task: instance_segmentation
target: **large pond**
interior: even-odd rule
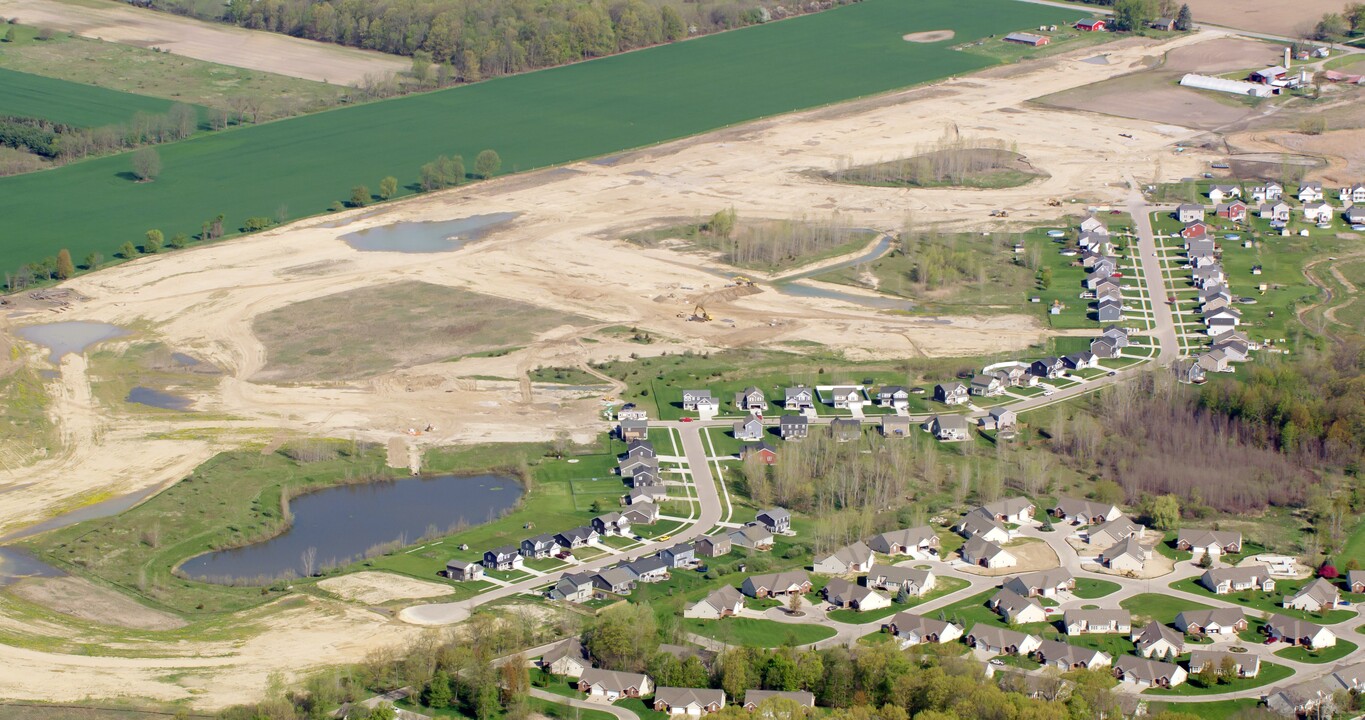
[[[87,346],[126,334],[125,330],[107,323],[76,321],[36,325],[18,328],[16,332],[25,339],[48,348],[50,352],[49,358],[54,363],[59,363],[61,357],[69,353],[81,354]]]
[[[489,232],[517,218],[518,213],[506,212],[478,215],[447,221],[415,222],[402,222],[358,231],[344,235],[340,238],[356,250],[378,252],[429,253],[457,250],[466,244],[480,239]]]
[[[305,575],[311,563],[313,571],[360,559],[370,550],[389,543],[409,543],[434,530],[444,532],[460,525],[474,525],[490,521],[513,509],[524,492],[519,482],[512,477],[496,475],[457,476],[443,475],[335,487],[297,497],[289,505],[295,521],[284,534],[250,546],[198,555],[180,567],[190,577],[220,583],[263,581],[289,575]]]

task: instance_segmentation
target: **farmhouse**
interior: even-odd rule
[[[1032,598],[1020,595],[1007,588],[999,591],[987,601],[987,606],[1001,616],[1008,624],[1023,624],[1046,621],[1046,614],[1041,604]]]
[[[1053,640],[1042,640],[1035,654],[1039,662],[1045,666],[1055,667],[1063,671],[1078,669],[1090,669],[1110,666],[1113,662],[1112,657],[1101,651],[1081,647],[1064,642]]]
[[[906,612],[899,612],[886,626],[887,632],[900,639],[902,648],[924,643],[943,644],[962,637],[962,627],[946,621],[921,616]]]
[[[752,712],[766,701],[770,699],[783,699],[792,701],[803,707],[814,708],[815,697],[810,691],[782,691],[750,689],[745,691],[745,701],[743,705],[744,709]]]
[[[1016,557],[997,544],[979,537],[971,537],[962,547],[960,552],[964,562],[992,569],[1012,567],[1019,563]]]
[[[446,576],[452,580],[465,581],[470,581],[482,579],[484,570],[483,566],[475,562],[459,560],[451,560],[447,562],[446,572]]]
[[[1222,568],[1210,568],[1201,576],[1200,583],[1216,594],[1226,594],[1247,590],[1274,591],[1275,583],[1269,572],[1269,567],[1262,565]]]
[[[739,613],[744,607],[744,596],[737,590],[730,586],[723,586],[700,600],[684,608],[684,618],[718,619]]]
[[[922,596],[933,589],[937,580],[931,570],[877,564],[868,571],[866,578],[867,586],[895,593],[903,592],[911,596]]]
[[[1221,669],[1225,661],[1230,658],[1239,678],[1252,678],[1257,676],[1259,672],[1259,657],[1249,653],[1233,653],[1224,651],[1192,649],[1189,661],[1189,673],[1198,673],[1203,670],[1206,665],[1212,664],[1214,668]]]
[[[1021,32],[1013,32],[1008,34],[1004,37],[1004,41],[1017,43],[1037,47],[1049,44],[1051,40],[1051,37],[1031,33]]]
[[[1340,592],[1331,582],[1323,578],[1317,578],[1303,587],[1297,592],[1284,598],[1282,605],[1286,608],[1312,612],[1318,612],[1334,609],[1341,600]]]
[[[1158,658],[1173,657],[1184,654],[1186,650],[1185,635],[1154,620],[1142,629],[1133,631],[1130,639],[1135,645],[1137,652],[1145,658],[1158,657]]]
[[[1235,636],[1240,632],[1246,630],[1249,625],[1241,608],[1215,608],[1207,610],[1195,610],[1183,611],[1176,616],[1174,626],[1183,632],[1194,635],[1225,636]]]
[[[743,582],[741,589],[745,595],[756,598],[777,597],[785,596],[794,593],[805,594],[810,592],[811,583],[806,573],[799,571],[789,571],[776,573],[749,576]]]
[[[636,697],[650,694],[654,688],[647,675],[633,673],[612,671],[598,668],[588,668],[583,671],[578,683],[578,690],[596,698],[602,698],[613,702],[619,698]]]
[[[678,688],[661,686],[654,691],[653,710],[671,715],[699,716],[718,711],[725,705],[725,694],[723,690],[715,689]]]
[[[891,606],[891,600],[869,587],[862,586],[843,578],[836,577],[830,580],[822,591],[824,598],[831,604],[838,607],[860,611],[884,609]]]
[[[813,571],[822,574],[842,575],[848,573],[859,573],[867,571],[873,565],[874,557],[872,549],[862,542],[858,542],[839,548],[828,554],[814,557]]]
[[[1327,628],[1307,621],[1276,614],[1267,619],[1266,628],[1268,635],[1273,639],[1285,642],[1290,644],[1303,646],[1314,650],[1334,646],[1337,640],[1335,635]]]
[[[869,539],[868,545],[873,551],[891,555],[924,556],[936,553],[941,541],[936,532],[928,526],[917,526],[879,534]]]
[[[1036,651],[1040,646],[1041,638],[1021,632],[978,623],[967,634],[965,640],[970,647],[992,654],[1004,654],[1026,656]]]
[[[1155,661],[1148,659],[1125,655],[1118,659],[1114,667],[1115,676],[1122,682],[1141,688],[1177,686],[1185,682],[1187,675],[1186,670],[1173,663]]]
[[[572,639],[560,643],[543,655],[540,662],[540,666],[547,671],[556,675],[579,678],[585,670],[591,668],[591,663],[583,646],[577,639]]]
[[[1131,617],[1129,611],[1120,609],[1069,609],[1064,612],[1063,625],[1068,635],[1121,633],[1126,634],[1131,632]]]

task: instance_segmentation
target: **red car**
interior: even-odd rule
[[[679,421],[685,423],[692,422],[694,418],[688,417],[684,417]]]

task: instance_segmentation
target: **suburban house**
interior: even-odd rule
[[[1330,222],[1334,214],[1332,206],[1324,202],[1311,202],[1303,204],[1301,208],[1305,220],[1316,223]]]
[[[1008,589],[1001,589],[987,601],[987,606],[1001,616],[1009,624],[1023,624],[1039,622],[1045,622],[1047,618],[1042,605],[1032,598],[1020,595]]]
[[[1030,366],[1030,373],[1037,377],[1047,379],[1053,379],[1061,377],[1065,374],[1065,369],[1063,361],[1059,358],[1050,356],[1033,362]]]
[[[1349,187],[1342,188],[1339,192],[1339,199],[1344,203],[1348,203],[1361,204],[1365,203],[1365,183],[1357,183]]]
[[[1268,635],[1273,639],[1295,645],[1303,646],[1314,650],[1334,646],[1338,640],[1331,630],[1311,622],[1276,614],[1267,619],[1266,628]]]
[[[1190,239],[1206,237],[1209,232],[1209,226],[1204,221],[1195,221],[1197,222],[1187,223],[1180,233],[1181,237],[1188,240]]]
[[[523,559],[519,547],[509,545],[489,550],[484,553],[483,564],[486,569],[506,571],[520,569],[523,565]]]
[[[1248,590],[1256,590],[1270,592],[1274,591],[1275,583],[1269,572],[1269,568],[1263,564],[1243,567],[1215,568],[1208,569],[1200,578],[1200,583],[1216,594],[1226,594]]]
[[[525,539],[521,542],[520,551],[524,558],[529,559],[549,557],[559,550],[559,546],[552,534],[542,534],[534,537]]]
[[[1260,218],[1283,222],[1289,222],[1291,215],[1291,206],[1281,200],[1276,202],[1267,202],[1260,205],[1258,211]]]
[[[735,405],[741,409],[752,413],[756,412],[760,413],[766,411],[768,407],[763,391],[756,387],[750,386],[736,394]]]
[[[1106,567],[1117,572],[1126,573],[1137,573],[1142,570],[1149,555],[1148,551],[1139,543],[1136,536],[1130,536],[1125,539],[1101,552],[1098,559]]]
[[[1102,337],[1096,339],[1091,342],[1090,349],[1096,356],[1102,359],[1110,359],[1119,357],[1120,353],[1111,340],[1107,338]]]
[[[668,579],[670,566],[668,562],[656,554],[655,556],[643,557],[620,566],[632,574],[632,582],[641,582],[645,583],[658,582]]]
[[[891,407],[899,409],[907,407],[909,403],[909,392],[905,387],[899,386],[883,386],[878,390],[877,397],[878,404],[885,407]]]
[[[647,506],[667,497],[667,488],[660,483],[634,487],[626,496],[626,504],[632,506]],[[632,517],[631,512],[628,511],[622,515],[628,519]]]
[[[710,390],[684,390],[682,396],[682,404],[683,410],[714,414],[719,411],[719,401],[712,394]]]
[[[773,542],[773,533],[758,523],[751,523],[730,532],[727,537],[732,545],[759,550],[771,549]]]
[[[725,692],[720,689],[710,689],[659,687],[655,690],[653,701],[653,710],[671,715],[699,716],[718,711],[725,705]]]
[[[861,438],[861,420],[853,418],[834,418],[830,424],[830,435],[837,442],[849,442]]]
[[[1017,431],[1018,423],[1016,413],[1007,407],[995,407],[990,410],[987,415],[983,417],[981,422],[983,429],[996,431],[1000,439],[1011,439]]]
[[[1035,506],[1030,500],[1021,496],[1014,496],[982,504],[977,510],[998,522],[1016,525],[1026,524],[1033,519],[1035,512]]]
[[[1335,715],[1335,694],[1339,688],[1328,679],[1313,679],[1291,685],[1272,689],[1263,698],[1268,709],[1285,716],[1296,718],[1307,718],[1317,716],[1320,710],[1323,716]]]
[[[695,542],[696,552],[699,557],[717,557],[729,554],[732,548],[732,544],[730,540],[727,536],[719,535],[721,536],[704,536]]]
[[[809,422],[807,417],[803,415],[784,415],[779,418],[779,430],[781,437],[785,440],[798,440],[808,437],[809,429]]]
[[[1240,632],[1246,630],[1249,625],[1241,608],[1215,608],[1207,610],[1195,610],[1183,611],[1177,615],[1173,624],[1179,630],[1188,634],[1215,636],[1235,636]]]
[[[1005,389],[1004,384],[996,377],[992,375],[974,375],[969,386],[969,394],[979,396],[994,396],[1002,394]]]
[[[776,698],[789,700],[804,707],[813,708],[815,701],[813,693],[806,691],[782,691],[751,689],[745,691],[745,701],[742,708],[751,712],[755,710],[767,700]]]
[[[1018,564],[1017,558],[999,545],[979,537],[972,537],[965,542],[960,551],[963,561],[974,565],[978,565],[990,569],[1012,567]]]
[[[999,544],[1009,541],[1010,535],[1007,529],[997,522],[992,515],[980,507],[966,514],[954,529],[958,533],[969,539],[978,538]]]
[[[594,590],[593,573],[565,573],[548,592],[549,599],[571,602],[584,602],[590,600],[594,597]]]
[[[459,560],[451,560],[447,562],[446,573],[446,577],[453,580],[464,581],[469,581],[478,580],[483,577],[484,567],[480,564],[476,562]]]
[[[910,436],[912,424],[909,417],[901,415],[883,415],[881,422],[881,430],[884,437],[904,438]]]
[[[1273,182],[1268,182],[1263,185],[1254,187],[1251,192],[1252,199],[1257,202],[1265,202],[1274,200],[1278,200],[1283,196],[1284,190],[1280,184]]]
[[[617,413],[617,420],[647,420],[648,416],[647,412],[633,403],[625,403]]]
[[[638,697],[650,694],[653,690],[653,685],[646,675],[634,673],[612,671],[598,668],[586,668],[579,679],[578,686],[579,691],[586,693],[591,697],[602,698],[613,702],[618,699],[629,697]]]
[[[593,518],[592,523],[593,529],[603,536],[611,536],[615,535],[624,536],[630,535],[630,523],[620,512],[611,512]]]
[[[641,458],[657,458],[657,453],[651,442],[647,440],[628,441],[627,450],[622,460]]]
[[[837,409],[846,409],[860,406],[866,401],[861,387],[843,386],[830,388],[828,395],[827,402]]]
[[[941,542],[936,532],[930,526],[917,526],[917,527],[894,530],[876,535],[869,539],[868,545],[873,551],[885,554],[919,557],[935,554]]]
[[[1205,218],[1205,206],[1198,204],[1186,203],[1178,206],[1175,213],[1176,218],[1180,223],[1185,224],[1198,221],[1203,221]]]
[[[790,532],[791,520],[791,514],[786,510],[782,508],[768,508],[758,512],[756,516],[755,521],[763,526],[774,534],[784,534]]]
[[[1195,674],[1203,670],[1205,666],[1211,663],[1215,669],[1221,669],[1226,658],[1230,658],[1237,672],[1238,677],[1251,678],[1258,676],[1260,667],[1258,656],[1248,653],[1234,653],[1222,651],[1194,649],[1190,652],[1189,667],[1189,672]]]
[[[651,472],[657,474],[659,461],[656,455],[645,455],[629,456],[619,461],[618,466],[618,471],[623,478],[629,478],[641,472]]]
[[[1365,571],[1357,570],[1351,570],[1346,572],[1346,585],[1350,593],[1359,594],[1365,593]]]
[[[546,652],[540,660],[540,666],[547,671],[556,675],[579,678],[585,670],[591,668],[591,663],[583,646],[577,639],[572,639],[563,642]]]
[[[815,405],[815,396],[813,388],[803,387],[789,387],[784,389],[784,399],[783,408],[789,411],[802,412],[814,409]]]
[[[1173,687],[1184,683],[1187,677],[1187,671],[1178,665],[1124,654],[1114,664],[1114,673],[1120,682],[1131,684],[1140,688],[1163,687]]]
[[[1062,358],[1065,366],[1068,370],[1091,369],[1098,367],[1098,358],[1092,353],[1088,351],[1067,355]]]
[[[1240,200],[1235,200],[1228,203],[1220,203],[1215,206],[1215,214],[1219,217],[1238,222],[1245,220],[1247,214],[1248,206]]]
[[[902,648],[925,643],[939,644],[951,642],[963,636],[963,628],[950,622],[921,616],[906,612],[899,612],[885,627],[889,633],[900,640]]]
[[[1108,547],[1130,537],[1142,538],[1144,534],[1144,528],[1126,516],[1121,516],[1115,519],[1096,526],[1089,527],[1086,534],[1086,542],[1090,545],[1100,547]]]
[[[1042,640],[1034,654],[1040,664],[1066,671],[1077,669],[1091,669],[1110,666],[1113,662],[1112,657],[1103,652],[1070,644],[1065,642],[1053,640]]]
[[[1226,354],[1219,350],[1214,350],[1197,355],[1196,360],[1206,372],[1231,372],[1232,368],[1230,367]]]
[[[555,537],[558,544],[569,550],[581,548],[591,544],[596,544],[600,538],[600,534],[590,526],[581,526],[557,533]]]
[[[594,588],[615,594],[621,595],[629,593],[634,587],[637,574],[624,567],[611,567],[599,571],[591,576]]]
[[[927,424],[929,431],[937,439],[941,441],[966,441],[969,437],[969,428],[967,418],[962,415],[938,415],[932,417]]]
[[[1215,203],[1221,203],[1230,198],[1240,198],[1241,194],[1241,190],[1239,186],[1234,185],[1216,184],[1209,189],[1208,195],[1211,201]]]
[[[949,405],[966,404],[969,399],[969,395],[967,386],[960,382],[952,382],[943,384],[936,385],[934,391],[934,399],[939,402]]]
[[[887,597],[868,587],[862,586],[843,578],[836,577],[830,580],[822,591],[823,597],[831,604],[838,607],[860,611],[884,609],[891,606],[891,600]]]
[[[1091,215],[1085,218],[1079,225],[1079,231],[1082,233],[1099,233],[1107,236],[1109,232],[1103,221]]]
[[[683,616],[687,618],[708,619],[718,619],[737,614],[744,608],[744,596],[733,587],[727,585],[720,588],[694,603],[684,608]]]
[[[619,421],[619,429],[618,433],[621,439],[628,442],[646,439],[649,425],[648,420],[630,420],[624,419]]]
[[[1036,651],[1041,643],[1041,638],[1021,632],[978,623],[967,633],[965,640],[970,647],[992,654],[1002,654],[1026,656]]]
[[[1061,593],[1074,591],[1075,587],[1075,578],[1064,567],[1047,570],[1026,573],[1009,578],[1002,584],[1002,588],[1009,590],[1026,597],[1036,597],[1055,598]]]
[[[1051,514],[1056,518],[1072,525],[1099,525],[1117,519],[1122,516],[1122,511],[1115,505],[1088,500],[1065,497],[1060,497],[1055,505],[1051,510]]]
[[[756,598],[781,597],[794,593],[805,594],[810,592],[811,583],[806,573],[802,571],[788,571],[783,572],[749,576],[742,583],[741,590],[744,595]]]
[[[1097,304],[1096,320],[1102,322],[1111,322],[1118,321],[1123,319],[1123,305],[1121,301],[1110,298],[1105,298]]]
[[[739,454],[741,460],[745,460],[751,457],[756,457],[761,464],[772,465],[777,462],[778,456],[776,448],[766,441],[761,441],[757,443],[746,444],[742,447]]]
[[[1150,658],[1154,656],[1160,658],[1174,657],[1184,654],[1186,650],[1185,634],[1153,620],[1147,625],[1139,630],[1133,630],[1130,639],[1135,645],[1136,651],[1145,658]]]
[[[822,574],[842,575],[849,573],[861,573],[870,569],[875,559],[873,551],[864,543],[859,541],[837,549],[828,554],[814,557],[813,571]]]
[[[733,436],[737,439],[743,441],[757,441],[762,439],[764,435],[764,425],[761,419],[755,415],[750,415],[746,419],[734,422],[733,427]]]
[[[1320,577],[1305,585],[1297,592],[1284,598],[1282,604],[1284,608],[1295,609],[1310,612],[1318,612],[1335,609],[1341,601],[1340,591],[1329,581]]]
[[[1342,216],[1345,222],[1352,225],[1356,225],[1365,224],[1365,203],[1352,205],[1344,210]]]
[[[1240,553],[1242,545],[1242,536],[1240,532],[1189,528],[1181,528],[1177,533],[1176,548],[1183,551],[1190,551],[1196,559],[1207,551],[1216,557],[1224,553]]]
[[[870,587],[898,594],[902,592],[910,596],[919,597],[932,590],[937,580],[931,570],[887,565],[874,564],[867,574],[866,583]]]
[[[1305,182],[1300,184],[1297,196],[1298,200],[1302,203],[1320,202],[1325,198],[1322,183],[1318,181]]]
[[[1127,634],[1131,632],[1131,616],[1129,611],[1120,609],[1069,609],[1063,613],[1063,626],[1067,635],[1098,634]]]

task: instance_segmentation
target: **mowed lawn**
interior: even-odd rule
[[[130,122],[136,113],[165,114],[174,103],[168,100],[118,91],[4,69],[0,69],[0,116],[18,116],[39,118],[62,124],[84,127],[97,127]]]
[[[984,56],[950,50],[952,46],[991,35],[1073,21],[1087,12],[1005,0],[871,0],[825,12],[568,66],[208,135],[159,147],[163,173],[154,183],[128,181],[129,157],[111,156],[44,172],[0,179],[0,256],[10,265],[39,260],[66,246],[77,259],[94,250],[109,258],[124,241],[139,241],[150,227],[172,234],[198,232],[203,222],[221,213],[230,231],[252,216],[296,218],[321,213],[360,183],[373,190],[389,174],[400,180],[400,194],[412,192],[421,165],[441,154],[463,154],[469,167],[480,150],[491,147],[501,155],[503,172],[525,170],[657,143],[757,118],[842,101],[977,70],[997,62]],[[927,44],[902,41],[907,32],[954,29],[954,40]]]

